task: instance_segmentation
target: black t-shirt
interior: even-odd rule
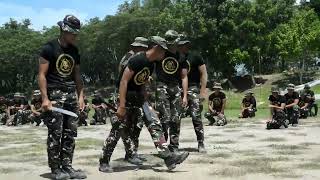
[[[75,67],[75,66],[80,64],[80,56],[78,50],[75,46],[71,45],[68,45],[68,47],[61,47],[57,39],[51,41],[44,45],[40,53],[40,56],[45,59],[49,61],[49,67],[47,75],[46,74],[47,84],[48,88],[75,88],[74,76],[73,75]]]
[[[306,103],[310,103],[311,99],[306,96],[307,95],[302,95],[299,99],[299,104],[298,102],[299,107],[303,107]]]
[[[182,69],[188,69],[188,65],[185,58],[181,58],[181,57],[178,52],[175,54],[171,52],[167,51],[166,50],[165,57],[162,61],[156,62],[156,66],[155,71],[156,71],[157,79],[161,82],[168,84],[171,84],[176,85],[180,83],[181,79],[181,73]]]
[[[19,98],[15,98],[13,101],[13,106],[17,107],[21,107],[20,106],[25,104],[23,99]]]
[[[286,101],[286,98],[284,96],[280,95],[279,95],[276,97],[275,97],[272,95],[270,95],[269,98],[270,103],[273,105],[279,106],[280,107],[283,102],[285,105]]]
[[[200,74],[199,67],[205,64],[204,60],[203,59],[199,54],[195,53],[190,53],[186,55],[187,62],[188,66],[188,79],[189,85],[195,85],[199,86],[200,84]]]
[[[135,55],[131,57],[128,63],[127,67],[134,72],[134,74],[131,80],[128,82],[127,91],[131,91],[140,92],[143,85],[148,81],[149,77],[152,73],[154,68],[154,63],[149,61],[146,56],[146,53],[144,52],[140,52]]]
[[[314,92],[311,90],[307,90],[303,93],[305,93],[307,98],[309,98],[310,102],[309,100],[310,103],[315,101],[311,98],[314,97]]]
[[[94,98],[92,100],[92,104],[96,105],[97,106],[102,105],[100,104],[105,103],[104,99],[100,96],[94,96]]]
[[[223,104],[223,100],[227,98],[226,97],[225,93],[221,92],[217,93],[219,94],[212,93],[209,97],[210,104],[212,105],[213,109],[216,109],[221,110]]]
[[[33,105],[34,106],[36,111],[41,111],[42,99],[40,98],[33,98],[31,101],[31,105]]]
[[[295,99],[299,99],[299,94],[297,92],[293,92],[292,96],[291,94],[290,96],[287,92],[285,95],[286,101],[286,105],[294,103],[294,102]]]
[[[0,102],[0,113],[2,113],[6,112],[6,111],[8,107],[8,103],[6,99],[5,99],[1,101]]]
[[[249,99],[245,98],[243,98],[242,103],[245,107],[248,107],[252,105],[252,108],[256,108],[256,101],[255,97],[250,97]]]

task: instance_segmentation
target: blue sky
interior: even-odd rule
[[[31,19],[32,27],[37,30],[41,30],[45,26],[53,26],[67,14],[73,14],[77,16],[81,21],[85,21],[91,18],[96,17],[103,18],[107,15],[111,15],[116,13],[118,6],[126,0],[0,0],[0,25],[1,25],[8,21],[10,17],[17,20],[21,20],[27,18]]]

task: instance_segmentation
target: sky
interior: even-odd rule
[[[50,27],[54,25],[59,21],[62,20],[65,15],[70,14],[74,15],[84,22],[94,17],[104,18],[107,15],[111,15],[115,14],[117,10],[119,5],[123,3],[126,0],[0,0],[0,26],[9,21],[10,18],[20,21],[27,18],[31,19],[31,27],[36,30],[41,30],[45,26]],[[295,0],[298,2],[301,0]]]
[[[0,26],[9,21],[10,18],[20,21],[27,18],[31,19],[31,27],[36,30],[42,30],[43,26],[51,27],[64,18],[65,15],[70,14],[74,15],[84,22],[94,17],[104,18],[107,15],[111,15],[115,14],[117,10],[119,5],[123,3],[126,0],[0,0]]]

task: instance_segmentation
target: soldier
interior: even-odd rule
[[[107,112],[107,108],[105,104],[106,104],[105,100],[103,99],[101,93],[97,91],[96,90],[93,98],[92,101],[92,108],[94,109],[95,113],[93,117],[93,119],[90,123],[90,125],[96,125],[97,123],[101,123],[106,124]]]
[[[315,102],[315,98],[314,93],[311,89],[310,85],[306,84],[304,88],[304,93],[306,94],[307,98],[311,99],[309,101],[308,107],[310,115],[311,116],[317,116],[318,108],[317,104]],[[315,114],[311,113],[312,112],[312,108],[314,108],[315,112],[313,113]]]
[[[11,114],[13,115],[13,119],[12,119],[8,122],[7,123],[8,126],[16,126],[22,123],[23,115],[24,104],[21,98],[21,94],[18,92],[14,94],[14,96],[13,103],[10,109],[11,109]]]
[[[24,106],[22,110],[22,120],[21,124],[23,125],[24,124],[30,123],[31,121],[31,119],[29,118],[32,113],[31,109],[31,105],[30,107],[27,97],[23,94],[21,94],[21,98],[20,96],[23,106]]]
[[[143,37],[136,37],[134,41],[130,46],[130,51],[126,53],[126,54],[121,60],[119,64],[119,74],[121,75],[123,70],[124,70],[127,64],[130,57],[139,52],[146,51],[148,48],[148,39],[147,39]]]
[[[156,36],[150,37],[151,47],[148,51],[138,53],[129,60],[128,64],[123,73],[119,88],[119,104],[115,119],[118,125],[113,125],[109,135],[106,140],[103,149],[102,157],[100,159],[100,165],[99,170],[102,172],[112,172],[112,169],[109,164],[112,153],[120,137],[124,140],[127,141],[130,147],[125,147],[127,152],[133,153],[133,143],[128,134],[127,125],[134,118],[143,118],[145,124],[148,129],[157,150],[160,155],[160,157],[164,159],[165,163],[169,170],[175,168],[177,164],[181,163],[188,157],[189,153],[185,152],[179,154],[170,152],[167,144],[159,121],[151,106],[145,103],[145,96],[144,85],[148,80],[153,70],[155,61],[163,59],[166,50],[167,50],[166,42],[163,38]]]
[[[207,95],[206,89],[207,83],[207,71],[206,66],[203,59],[198,53],[190,52],[191,42],[187,40],[185,36],[180,35],[180,40],[178,43],[178,49],[181,54],[186,60],[188,66],[187,70],[188,74],[188,92],[187,96],[188,100],[188,106],[189,106],[187,110],[191,116],[198,143],[198,151],[201,153],[207,153],[204,145],[204,131],[201,113],[203,109],[203,102]]]
[[[307,94],[303,91],[302,91],[300,95],[298,106],[299,106],[299,116],[300,114],[299,118],[307,118],[309,113],[309,102],[311,101],[311,97],[310,99]]]
[[[295,127],[298,125],[299,113],[299,105],[298,107],[299,99],[299,94],[293,90],[295,90],[295,85],[293,84],[288,84],[287,91],[289,91],[285,94],[286,102],[285,111],[286,109],[287,119],[289,120],[289,124],[293,124],[291,125]]]
[[[42,103],[41,94],[40,90],[34,90],[31,102],[31,109],[32,113],[29,118],[30,118],[32,125],[35,121],[37,127],[38,126],[41,124],[42,120],[41,114],[42,110],[41,107]]]
[[[84,103],[85,105],[83,111],[80,112],[79,120],[78,125],[78,126],[82,126],[83,125],[88,126],[88,124],[86,120],[88,118],[88,114],[90,110],[88,99],[85,97],[84,98]]]
[[[0,121],[2,125],[5,125],[9,117],[10,111],[9,113],[8,103],[5,97],[4,96],[0,96]]]
[[[78,33],[79,33],[81,25],[79,20],[74,15],[67,15],[62,21],[58,22],[60,29],[60,34],[59,38],[53,40],[44,45],[41,51],[39,61],[39,83],[42,99],[42,105],[44,121],[48,128],[47,148],[48,156],[48,163],[51,170],[53,179],[83,179],[87,177],[83,170],[76,170],[72,167],[72,163],[75,146],[75,137],[77,137],[77,124],[78,118],[62,114],[51,110],[53,104],[57,107],[71,111],[77,114],[84,109],[83,84],[80,74],[80,57],[78,49],[75,45]]]
[[[245,94],[245,98],[243,98],[242,103],[242,107],[241,105],[242,110],[240,116],[239,114],[239,118],[246,118],[250,117],[251,118],[255,116],[255,112],[257,111],[256,106],[256,100],[254,96],[253,97],[253,93],[251,90],[249,91]]]
[[[227,124],[227,122],[224,112],[226,104],[226,97],[225,93],[221,92],[222,88],[220,83],[215,83],[214,87],[213,85],[213,90],[214,92],[209,96],[208,101],[209,112],[205,114],[206,118],[208,119],[210,123],[209,124],[210,126],[214,125],[219,126],[223,126]],[[217,119],[214,118],[216,117]]]
[[[278,88],[274,87],[273,86],[271,90],[272,94],[269,97],[270,106],[269,104],[271,115],[270,121],[269,119],[267,122],[267,129],[277,129],[283,127],[287,128],[289,123],[287,119],[286,121],[285,106],[286,100],[284,96],[280,95],[280,92]]]
[[[182,107],[187,105],[187,92],[188,86],[187,67],[187,63],[185,59],[181,58],[177,50],[177,44],[179,40],[179,35],[176,31],[168,30],[165,34],[165,38],[167,41],[168,51],[166,51],[164,58],[160,61],[156,62],[155,70],[157,78],[156,85],[156,105],[155,109],[159,112],[159,116],[167,142],[170,137],[170,143],[169,147],[171,151],[178,151],[180,130],[181,120],[180,116]],[[181,100],[181,95],[180,82],[182,81],[183,96]]]

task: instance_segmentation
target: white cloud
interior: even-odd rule
[[[52,27],[50,26],[56,25],[57,22],[63,19],[65,15],[70,14],[72,14],[79,18],[80,20],[84,22],[88,18],[88,14],[86,13],[81,13],[76,10],[72,9],[61,8],[59,9],[48,8],[44,8],[37,10],[33,8],[30,6],[25,6],[16,4],[2,3],[0,1],[0,23],[1,25],[9,21],[10,18],[14,18],[16,20],[20,21],[23,19],[29,18],[30,19],[32,24],[31,28],[38,30],[42,30],[43,26]]]

